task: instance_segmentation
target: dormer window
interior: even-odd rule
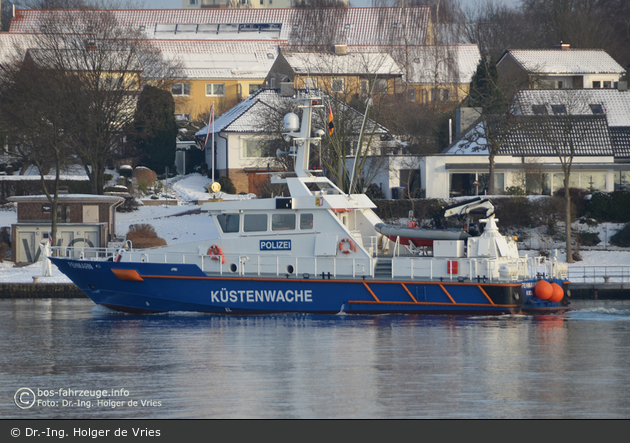
[[[551,105],[552,110],[554,114],[565,114],[567,113],[565,105]]]
[[[604,112],[603,108],[601,104],[591,104],[589,105],[591,109],[593,114],[604,114]]]
[[[536,115],[544,115],[548,114],[547,109],[545,105],[532,105],[532,112]]]

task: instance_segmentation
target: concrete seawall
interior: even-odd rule
[[[86,298],[86,296],[77,286],[72,283],[0,283],[0,299],[18,299],[23,298],[27,299],[32,298]]]

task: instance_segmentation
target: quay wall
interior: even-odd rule
[[[0,299],[58,298],[86,298],[86,296],[77,286],[72,283],[0,283]]]

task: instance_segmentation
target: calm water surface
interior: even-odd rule
[[[123,315],[95,306],[88,300],[0,300],[0,418],[509,418],[630,418],[630,301],[573,301],[574,311],[560,316],[504,316],[500,317],[299,315],[227,316],[199,314]],[[30,388],[38,402],[28,409],[19,409],[13,399],[19,388]]]

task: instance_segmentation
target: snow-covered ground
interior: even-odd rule
[[[136,211],[128,213],[118,213],[116,230],[119,235],[125,235],[131,224],[148,223],[154,227],[159,237],[164,238],[168,244],[192,242],[202,239],[215,237],[219,235],[209,223],[206,214],[195,214],[181,215],[199,208],[193,202],[200,199],[207,199],[211,197],[205,190],[211,180],[199,174],[192,174],[168,180],[168,186],[180,199],[179,206],[142,206]],[[569,265],[576,267],[607,266],[630,266],[630,251],[610,246],[607,250],[581,250],[582,261]],[[0,282],[33,282],[33,276],[42,276],[42,267],[41,263],[20,267],[13,267],[13,262],[0,263]],[[542,236],[536,228],[526,234],[530,237],[522,243],[531,249],[530,256],[537,252],[538,248],[548,249],[559,248],[559,260],[564,260],[562,245]],[[16,209],[0,209],[0,227],[9,226],[17,221]],[[595,227],[603,241],[612,235],[623,225],[608,224]],[[53,277],[39,277],[39,282],[68,282],[70,281],[53,266]],[[229,196],[222,193],[221,198],[248,198],[251,196]]]

